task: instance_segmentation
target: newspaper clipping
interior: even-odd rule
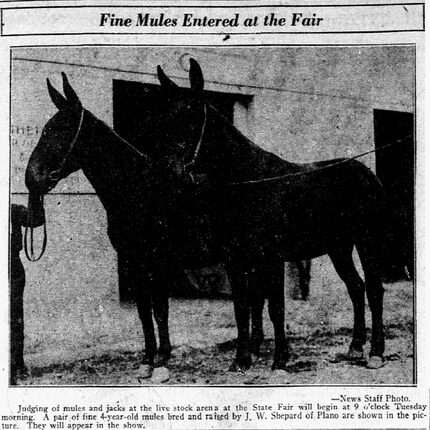
[[[426,178],[424,69],[425,3],[411,0],[299,0],[295,2],[236,0],[197,1],[4,0],[0,2],[1,112],[1,281],[0,429],[34,430],[364,428],[429,428],[429,290],[426,285]]]

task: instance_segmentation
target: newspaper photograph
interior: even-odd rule
[[[426,206],[425,95],[424,2],[403,1],[257,2],[235,0],[170,2],[31,0],[1,2],[1,165],[2,286],[1,429],[136,429],[429,428],[429,293],[426,283]]]

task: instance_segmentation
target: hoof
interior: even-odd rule
[[[154,368],[151,379],[151,382],[155,384],[160,384],[169,380],[170,378],[169,370],[165,367],[156,367],[158,368]]]
[[[261,358],[261,356],[259,355],[257,355],[253,353],[251,353],[252,363],[254,363],[255,364],[260,362]]]
[[[152,376],[153,372],[153,368],[151,365],[147,364],[141,364],[138,370],[138,377],[144,379],[150,378]]]
[[[272,370],[273,372],[280,371],[282,372],[287,370],[286,359],[285,361],[275,362],[272,365]]]
[[[231,366],[230,365],[229,371],[233,372],[237,372],[238,371],[244,373],[244,371],[249,369],[252,365],[253,364],[251,352],[246,352],[248,353],[241,354],[237,354],[235,359]]]
[[[354,361],[362,360],[364,357],[363,349],[362,348],[358,348],[351,346],[350,346],[347,354],[346,355],[347,360]]]
[[[363,351],[355,349],[350,348],[348,352],[346,354],[344,353],[336,353],[334,359],[329,361],[334,363],[347,362],[364,362],[364,356]]]
[[[270,384],[274,384],[274,385],[278,384],[285,385],[283,384],[288,384],[289,375],[287,371],[282,369],[276,369],[274,370],[273,370],[271,375],[269,379],[270,379]]]
[[[28,378],[30,375],[28,370],[26,366],[22,366],[18,368],[11,372],[11,385],[19,385],[19,382],[24,380]]]
[[[246,368],[241,366],[235,361],[230,366],[228,370],[230,372],[240,373],[245,374],[245,372]]]
[[[384,366],[385,362],[384,358],[380,356],[371,356],[368,361],[366,367],[370,369],[376,369],[380,368]]]

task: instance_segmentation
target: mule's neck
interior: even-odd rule
[[[85,111],[85,120],[82,127],[81,136],[76,146],[76,155],[79,160],[82,170],[96,192],[106,209],[117,208],[124,199],[125,190],[132,201],[139,198],[132,192],[142,188],[136,186],[136,182],[143,181],[143,173],[148,166],[146,157],[140,155],[130,147],[106,124],[97,118],[89,111]]]
[[[293,163],[289,163],[275,155],[259,147],[246,137],[214,108],[210,104],[207,108],[207,119],[202,142],[196,162],[196,170],[207,174],[219,183],[236,182],[266,178],[271,176],[293,172],[297,170],[297,166]]]

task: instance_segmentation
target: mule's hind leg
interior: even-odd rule
[[[167,290],[164,289],[163,281],[161,277],[160,283],[157,287],[153,294],[153,303],[154,317],[158,327],[159,343],[159,347],[154,359],[154,368],[151,381],[158,384],[168,381],[170,378],[170,374],[167,366],[171,355],[171,348],[168,325],[168,297]]]
[[[366,291],[368,301],[372,316],[372,332],[370,358],[367,366],[370,368],[379,368],[384,364],[384,360],[383,356],[385,345],[383,323],[383,300],[384,290],[381,279],[380,268],[380,258],[379,245],[376,240],[373,240],[372,236],[368,235],[357,242],[357,249],[359,254],[365,277]]]
[[[169,316],[169,293],[171,289],[171,285],[174,281],[176,273],[176,266],[174,262],[167,262],[160,258],[157,267],[154,271],[151,278],[152,283],[151,287],[152,293],[152,301],[154,317],[158,327],[159,345],[154,361],[154,367],[166,367],[171,356],[171,346],[169,334],[168,318]]]
[[[170,341],[168,323],[168,316],[169,310],[168,295],[162,292],[155,295],[153,295],[153,299],[154,317],[156,321],[158,327],[159,341],[159,346],[154,362],[154,366],[157,367],[166,366],[171,356],[171,351],[172,349]]]
[[[136,300],[140,319],[141,319],[145,340],[145,353],[142,365],[140,371],[141,377],[155,377],[156,382],[163,382],[169,378],[167,369],[160,375],[156,376],[154,368],[160,368],[166,366],[171,354],[171,350],[168,327],[168,290],[166,287],[165,277],[153,272],[142,269],[143,273],[141,278],[142,284],[136,292]],[[158,352],[152,313],[157,323],[160,342]]]
[[[275,344],[274,361],[272,365],[272,370],[283,370],[286,368],[286,364],[289,358],[288,345],[285,333],[285,305],[284,282],[284,261],[277,261],[265,267],[267,268],[265,281],[268,293],[268,305],[269,315],[274,328],[275,338]]]
[[[363,358],[363,346],[366,342],[365,311],[365,286],[363,281],[357,271],[352,258],[353,245],[348,245],[343,248],[339,248],[329,254],[335,268],[339,276],[346,285],[353,305],[354,319],[353,337],[348,352],[348,358],[354,360]]]
[[[146,378],[150,377],[152,373],[152,368],[154,364],[154,359],[156,352],[156,340],[152,315],[152,304],[150,292],[141,286],[135,293],[136,299],[136,303],[140,320],[141,320],[145,341],[145,351],[140,371],[141,377]]]

